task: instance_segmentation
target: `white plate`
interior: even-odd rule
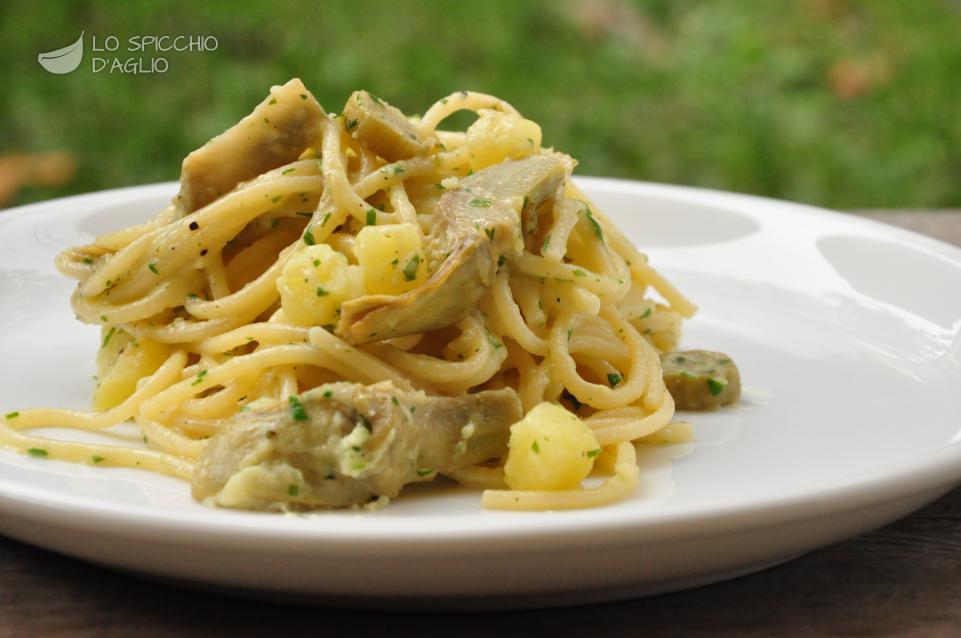
[[[138,471],[78,466],[0,451],[0,533],[87,560],[163,578],[266,595],[385,604],[511,605],[582,603],[674,589],[742,574],[888,522],[938,497],[961,479],[961,294],[961,250],[905,231],[839,214],[765,199],[686,188],[584,177],[580,183],[668,277],[700,304],[701,312],[687,325],[683,346],[724,350],[738,361],[746,387],[741,406],[713,414],[693,414],[695,444],[641,451],[642,487],[633,499],[607,508],[570,512],[510,513],[479,510],[478,493],[449,488],[411,490],[382,511],[283,516],[206,509],[191,501],[186,483]],[[72,284],[56,274],[51,261],[59,249],[150,216],[175,192],[175,184],[161,184],[64,199],[0,213],[0,413],[37,405],[86,406],[91,388],[98,329],[76,323],[68,305]]]

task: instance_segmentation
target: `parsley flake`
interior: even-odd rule
[[[290,395],[288,398],[292,418],[296,421],[303,421],[308,420],[308,416],[302,403],[296,395]]]
[[[718,396],[725,388],[727,384],[726,380],[717,378],[708,378],[706,382],[709,390],[712,396]]]
[[[404,267],[402,271],[403,276],[406,281],[413,281],[416,277],[420,262],[420,258],[419,254],[415,254],[407,263]]]
[[[602,228],[595,218],[593,216],[590,208],[585,208],[584,210],[586,217],[591,225],[596,235],[601,242],[604,241]]]

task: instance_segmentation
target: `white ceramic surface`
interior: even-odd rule
[[[287,516],[210,510],[191,502],[186,483],[137,471],[69,465],[0,451],[0,533],[80,558],[165,579],[267,595],[356,604],[485,606],[576,603],[670,590],[745,573],[891,521],[941,495],[961,479],[961,250],[905,231],[822,210],[759,198],[701,190],[585,177],[579,182],[597,202],[702,309],[687,325],[683,345],[723,350],[736,358],[746,387],[741,405],[717,413],[686,415],[697,430],[694,444],[641,451],[642,487],[632,500],[605,508],[572,512],[508,513],[479,510],[477,493],[437,485],[411,490],[382,511]],[[0,213],[0,413],[35,405],[86,406],[92,383],[98,329],[76,323],[67,302],[73,285],[55,273],[51,260],[62,247],[86,241],[98,233],[147,218],[175,192],[175,184],[162,184],[73,197]]]

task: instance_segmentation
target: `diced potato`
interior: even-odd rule
[[[364,286],[369,294],[399,295],[420,285],[426,278],[426,261],[417,228],[411,223],[364,227],[358,234],[354,243],[354,250],[363,273]]]
[[[103,338],[104,344],[97,356],[98,374],[98,383],[94,391],[93,400],[94,409],[100,411],[115,407],[132,395],[139,380],[152,374],[160,367],[170,354],[170,346],[145,339],[135,340],[131,335],[116,327],[104,327]]]
[[[601,451],[595,436],[588,426],[575,415],[559,405],[547,402],[543,402],[534,407],[526,416],[511,427],[508,456],[504,469],[506,483],[513,490],[558,490],[575,489],[590,472],[595,458]]]
[[[475,171],[503,161],[508,158],[521,159],[537,152],[542,142],[542,134],[539,125],[532,121],[515,115],[511,115],[491,110],[480,111],[480,117],[467,129],[467,143],[471,156],[471,169]]]
[[[322,326],[337,323],[341,304],[345,301],[365,294],[360,268],[349,265],[346,257],[324,244],[308,247],[287,262],[277,282],[282,308],[288,320],[301,326]]]

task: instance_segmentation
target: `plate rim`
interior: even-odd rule
[[[40,520],[58,512],[70,512],[73,524],[104,529],[122,521],[125,536],[134,532],[154,536],[162,532],[195,541],[199,524],[207,534],[236,538],[244,543],[270,543],[280,536],[310,545],[324,546],[344,542],[408,548],[426,542],[457,545],[480,539],[506,546],[549,534],[555,542],[574,540],[588,531],[612,538],[629,530],[659,539],[669,532],[674,539],[708,536],[733,527],[757,528],[801,518],[826,515],[954,485],[961,481],[961,443],[953,442],[938,449],[936,454],[897,465],[894,473],[862,473],[847,477],[840,484],[815,490],[799,488],[773,498],[663,512],[639,512],[625,511],[593,517],[564,517],[562,512],[551,512],[552,521],[529,522],[541,513],[520,512],[488,517],[488,521],[500,518],[526,521],[519,526],[511,522],[478,525],[445,532],[458,535],[438,537],[437,531],[400,523],[405,519],[368,518],[361,526],[350,528],[279,524],[276,515],[229,511],[215,519],[197,518],[191,510],[171,511],[142,505],[115,507],[104,500],[82,495],[59,494],[0,477],[0,510],[16,510]],[[689,202],[710,199],[714,205],[732,208],[731,204],[743,203],[786,210],[796,215],[817,215],[872,229],[875,233],[895,239],[907,239],[955,262],[961,278],[961,249],[936,238],[849,213],[768,197],[705,188],[608,177],[576,176],[590,197],[595,189],[663,195],[676,201]],[[0,211],[0,229],[4,220],[32,214],[38,210],[89,202],[105,196],[130,197],[174,193],[178,182],[168,181],[78,194],[25,205]],[[305,517],[309,520],[322,520],[325,512]]]

